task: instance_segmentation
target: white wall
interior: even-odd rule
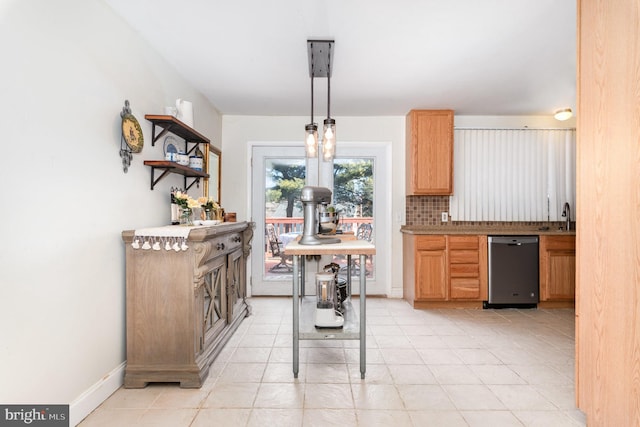
[[[169,219],[169,187],[183,185],[179,176],[170,176],[150,190],[150,170],[142,160],[162,158],[162,143],[151,147],[151,126],[143,115],[160,113],[178,97],[194,102],[195,127],[219,146],[222,122],[219,113],[100,0],[5,0],[0,8],[0,50],[3,56],[0,71],[0,129],[2,198],[0,264],[0,403],[71,403],[84,408],[82,400],[111,375],[121,375],[125,354],[125,286],[124,247],[119,233],[125,229],[166,224]],[[144,132],[145,144],[142,153],[135,154],[129,173],[123,173],[120,157],[120,112],[127,98]]]
[[[249,144],[253,142],[284,142],[299,141],[302,146],[304,127],[309,116],[291,117],[243,116],[224,116],[223,118],[223,127],[222,203],[226,211],[237,211],[239,219],[249,219],[251,198],[248,190],[250,183],[250,173]],[[388,174],[392,178],[390,200],[392,217],[390,235],[392,240],[388,243],[391,255],[391,280],[387,294],[394,297],[402,297],[402,240],[400,231],[401,221],[396,221],[397,215],[403,221],[405,208],[404,155],[405,121],[404,117],[336,117],[338,142],[390,142],[392,149],[392,171]]]

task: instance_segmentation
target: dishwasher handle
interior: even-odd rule
[[[520,246],[528,244],[538,244],[539,240],[538,236],[519,236],[521,235],[513,236],[488,236],[488,244],[498,244],[512,246]]]

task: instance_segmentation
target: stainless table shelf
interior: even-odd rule
[[[329,340],[333,339],[340,340],[356,340],[360,339],[360,324],[357,312],[355,310],[349,297],[343,304],[345,309],[344,316],[344,324],[342,328],[315,328],[314,313],[316,306],[316,296],[301,297],[300,311],[299,332],[299,339],[304,340]]]

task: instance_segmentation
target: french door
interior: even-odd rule
[[[377,254],[366,261],[367,294],[388,294],[390,289],[389,278],[389,258],[387,249],[383,243],[388,241],[390,218],[387,155],[388,147],[384,145],[358,144],[339,146],[334,162],[325,162],[320,159],[306,159],[303,146],[297,145],[252,145],[252,176],[251,203],[252,221],[256,223],[251,260],[251,295],[292,295],[292,259],[284,254],[283,247],[302,232],[303,212],[300,200],[300,190],[305,185],[328,187],[333,191],[333,203],[340,213],[341,218],[339,227],[346,232],[355,232],[363,224],[370,224],[373,229],[371,240],[376,246]],[[354,265],[347,269],[345,257],[324,258],[318,262],[308,260],[306,271],[312,275],[330,261],[342,265],[341,274],[356,274],[362,266]],[[358,280],[352,280],[353,292],[358,293]],[[307,283],[312,279],[308,274]]]

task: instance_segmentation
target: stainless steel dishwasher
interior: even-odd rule
[[[535,307],[539,301],[539,254],[538,249],[539,243],[538,236],[488,236],[488,281],[488,301],[484,304],[484,308],[499,307]]]

